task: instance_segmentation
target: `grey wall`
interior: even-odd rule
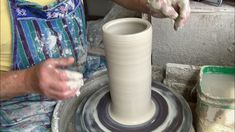
[[[111,0],[84,0],[87,4],[88,11],[88,15],[95,16],[105,16],[111,8],[113,4],[113,1]]]
[[[160,19],[152,17],[153,33],[153,56],[152,58],[153,64],[163,66],[167,63],[177,63],[199,65],[213,64],[214,65],[235,65],[235,49],[234,22],[235,24],[234,15],[234,6],[230,6],[226,5],[219,7],[210,6],[199,3],[191,2],[192,12],[188,22],[182,30],[176,31],[173,30],[173,22],[168,19]]]

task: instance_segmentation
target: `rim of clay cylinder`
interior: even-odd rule
[[[139,18],[119,18],[121,19],[117,19],[110,21],[103,25],[102,29],[104,34],[109,35],[111,35],[117,37],[124,37],[128,36],[128,37],[132,36],[139,35],[143,34],[147,32],[151,29],[151,23],[149,21]],[[119,33],[115,31],[112,31],[113,28],[119,26],[119,27],[124,25],[125,24],[131,24],[133,26],[135,24],[139,24],[139,26],[144,26],[143,30],[139,30],[134,32],[124,33]]]

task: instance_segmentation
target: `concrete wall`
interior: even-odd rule
[[[111,8],[113,4],[113,1],[111,0],[85,0],[85,1],[87,5],[88,10],[86,11],[88,11],[88,15],[93,16],[105,16]]]
[[[203,4],[195,2],[191,2],[192,13],[186,26],[178,31],[173,31],[173,22],[168,19],[160,19],[152,17],[153,33],[153,55],[152,60],[154,65],[158,65],[163,66],[167,63],[176,63],[198,65],[204,65],[208,64],[219,65],[235,65],[235,36],[234,32],[235,28],[234,25],[235,21],[234,6],[225,5],[221,7],[210,6]]]

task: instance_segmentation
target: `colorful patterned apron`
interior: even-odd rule
[[[48,6],[42,7],[31,3],[19,1],[15,3],[11,2],[11,10],[13,15],[14,25],[14,46],[13,69],[24,69],[39,63],[44,60],[50,58],[54,58],[74,56],[75,62],[80,65],[84,65],[86,59],[87,47],[86,36],[85,23],[85,19],[82,4],[79,0],[65,0],[64,2],[60,2],[52,6]]]
[[[11,15],[13,31],[13,70],[25,69],[35,65],[49,58],[69,57],[71,56],[75,58],[75,70],[79,70],[80,72],[84,72],[87,53],[86,28],[83,6],[80,0],[60,0],[48,6],[42,6],[22,0],[9,0],[9,7],[11,10]],[[0,118],[0,131],[46,131],[50,129],[50,122],[52,114],[56,101],[47,98],[38,94],[29,94],[22,96],[16,97],[6,101],[1,101]]]

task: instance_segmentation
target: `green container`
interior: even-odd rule
[[[235,93],[234,87],[235,75],[235,68],[233,67],[211,66],[204,66],[201,68],[200,75],[200,79],[199,86],[197,90],[198,94],[197,109],[196,107],[197,117],[197,131],[200,132],[234,132],[235,130],[235,125],[234,121],[235,115],[235,97],[234,99]]]

